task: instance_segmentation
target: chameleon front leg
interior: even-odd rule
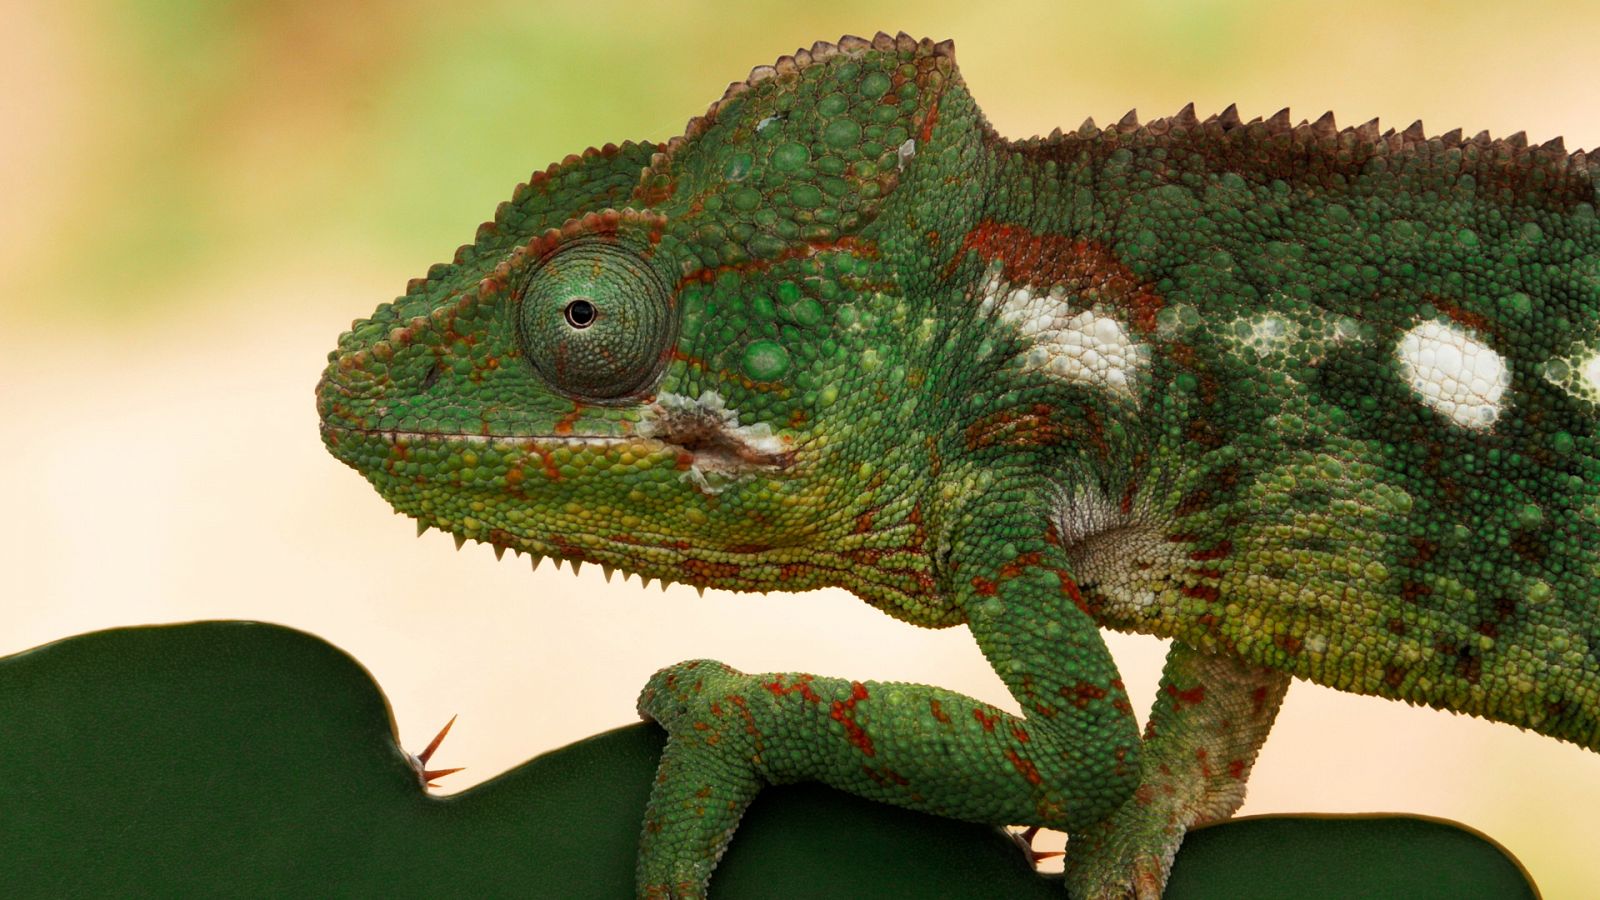
[[[1146,729],[1141,756],[1142,783],[1114,815],[1086,829],[1071,833],[1067,857],[1067,878],[1072,897],[1159,899],[1175,854],[1187,829],[1227,818],[1242,804],[1247,780],[1257,754],[1270,729],[1291,678],[1283,673],[1246,664],[1230,656],[1204,653],[1175,640],[1165,664],[1161,686]]]
[[[712,870],[746,806],[763,784],[817,780],[862,796],[932,813],[994,824],[1030,823],[1080,831],[1117,810],[1139,781],[1139,735],[1116,668],[1081,600],[1061,549],[1047,530],[1044,512],[1007,494],[999,501],[973,505],[953,528],[939,579],[946,598],[964,613],[977,642],[1024,711],[1021,718],[952,691],[920,685],[852,681],[799,674],[748,675],[711,661],[685,662],[656,674],[641,694],[640,712],[665,726],[670,735],[643,827],[638,875],[639,892],[646,897],[702,897]]]

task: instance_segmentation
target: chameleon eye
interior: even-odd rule
[[[524,352],[540,377],[560,393],[589,402],[619,401],[648,391],[662,370],[676,327],[667,287],[639,255],[614,241],[578,240],[559,249],[534,267],[523,288],[517,315],[518,332]]]

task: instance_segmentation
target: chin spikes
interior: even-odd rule
[[[419,538],[421,537],[429,530],[430,526],[421,520],[416,521],[416,533]]]

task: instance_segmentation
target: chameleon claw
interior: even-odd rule
[[[421,752],[410,759],[423,787],[437,787],[433,780],[461,771],[465,767],[458,767],[443,769],[427,769],[427,764],[453,726],[457,716],[453,715]]]
[[[1030,866],[1037,868],[1040,861],[1064,855],[1064,851],[1038,851],[1033,848],[1033,842],[1040,830],[1040,826],[1031,826],[1020,832],[1010,832],[1010,836],[1022,851]]]

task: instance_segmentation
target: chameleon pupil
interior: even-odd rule
[[[567,305],[564,311],[565,318],[568,324],[577,329],[583,329],[588,327],[595,321],[596,311],[592,303],[584,298],[574,300]]]

